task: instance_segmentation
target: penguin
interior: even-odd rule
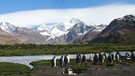
[[[87,62],[85,54],[83,54],[82,59],[82,63],[83,63]]]
[[[107,58],[106,52],[103,52],[103,62],[108,59]]]
[[[99,62],[103,62],[103,56],[100,50],[99,57]]]
[[[98,57],[96,53],[95,54],[93,60],[93,64],[98,64]]]
[[[116,61],[118,62],[122,62],[121,55],[117,50],[117,52],[115,56]]]
[[[78,52],[76,58],[76,63],[79,64],[81,64],[81,56]]]
[[[52,65],[52,67],[56,67],[56,57],[54,56],[51,61]]]
[[[107,58],[106,54],[107,53],[103,52],[103,61],[101,62],[105,62],[105,61]]]
[[[64,55],[62,55],[60,59],[60,66],[64,66]]]
[[[111,52],[112,60],[115,60],[115,53],[113,51]]]
[[[67,66],[68,62],[68,59],[66,55],[64,57],[64,66]]]
[[[109,53],[108,58],[108,62],[110,63],[114,62],[113,61],[111,53]]]
[[[125,55],[127,61],[128,59],[129,61],[130,57],[129,53],[126,52]]]
[[[68,65],[70,63],[70,59],[67,53]]]
[[[90,53],[90,58],[89,56],[90,61],[93,61],[93,55],[94,54]]]
[[[135,61],[135,56],[132,50],[131,52],[131,61]]]

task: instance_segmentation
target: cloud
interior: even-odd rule
[[[24,27],[28,26],[29,25],[37,25],[45,23],[53,23],[62,22],[66,22],[73,18],[77,18],[81,20],[87,24],[88,24],[88,25],[92,23],[97,24],[109,24],[113,19],[124,16],[125,15],[131,14],[135,14],[135,5],[133,4],[109,4],[111,5],[107,5],[94,7],[81,8],[75,9],[47,9],[33,10],[25,11],[21,11],[5,14],[1,14],[0,17],[0,21],[8,22],[17,26]]]

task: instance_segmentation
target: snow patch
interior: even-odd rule
[[[2,30],[11,34],[14,33],[17,27],[14,27],[16,26],[9,24],[11,23],[5,22],[1,22],[0,25],[0,27]]]

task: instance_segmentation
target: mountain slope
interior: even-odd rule
[[[72,27],[72,29],[69,30],[69,32],[67,34],[66,42],[71,43],[73,42],[73,43],[79,42],[78,40],[80,40],[84,36],[84,34],[86,34],[87,32],[91,30],[92,27],[91,26],[89,26],[84,23],[82,21],[77,20],[73,21],[71,20],[74,23],[77,23]],[[76,41],[77,40],[77,41]]]
[[[9,24],[11,23],[5,22],[1,22],[0,24],[0,28],[4,31],[9,33],[12,34],[15,32],[17,27],[14,27],[16,26]]]
[[[52,38],[53,39],[57,37],[59,37],[63,35],[68,33],[69,31],[75,24],[80,22],[80,20],[75,18],[72,19],[68,22],[63,22],[59,23],[49,26],[48,26],[44,24],[38,27],[37,29],[40,33],[41,34],[45,36],[50,36],[48,40]]]
[[[114,19],[103,31],[92,40],[91,39],[90,43],[115,43],[130,44],[135,44],[135,16],[133,15],[127,15],[122,18]]]
[[[40,34],[44,35],[45,36],[49,36],[47,40],[46,39],[47,43],[56,44],[63,44],[76,43],[80,43],[80,41],[86,33],[90,32],[90,31],[95,29],[92,27],[95,27],[90,25],[89,26],[87,25],[83,22],[76,18],[71,19],[69,22],[63,22],[56,24],[52,26],[42,25],[37,28],[39,30]],[[101,30],[100,28],[98,29],[95,30]]]
[[[92,27],[92,30],[85,34],[86,35],[82,38],[81,43],[86,44],[91,40],[97,35],[104,29],[108,26],[106,25],[100,24],[102,25],[98,25],[95,27],[96,26]]]
[[[34,30],[35,31],[31,30],[30,30],[26,28],[19,28],[15,31],[17,32],[12,35],[13,36],[20,40],[21,42],[29,44],[28,43],[42,44],[46,43],[45,39],[46,41],[46,37],[42,35],[38,32]]]
[[[20,40],[6,32],[1,29],[0,30],[0,44],[11,44],[22,43]]]
[[[65,44],[80,43],[81,41],[87,33],[92,33],[90,32],[96,31],[100,32],[101,31],[103,26],[99,27],[97,26],[87,25],[83,22],[80,20],[76,18],[71,19],[69,22],[63,22],[54,24],[49,26],[44,24],[40,25],[35,26],[37,27],[29,28],[25,28],[17,27],[7,22],[1,22],[0,25],[1,32],[0,33],[1,37],[1,41],[0,44],[7,43],[7,40],[11,43],[13,40],[13,43],[24,43],[29,44],[27,43],[43,44]],[[93,35],[95,34],[94,32]],[[6,40],[4,40],[5,38]],[[91,39],[91,36],[90,37]]]
[[[23,43],[29,43],[44,44],[45,42],[45,37],[43,36],[38,32],[31,29],[17,27],[7,22],[1,22],[0,25],[0,44],[8,44]]]

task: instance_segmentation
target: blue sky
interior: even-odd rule
[[[13,12],[26,10],[30,10],[45,9],[65,9],[76,8],[80,8],[91,7],[104,5],[116,3],[124,3],[135,4],[135,0],[0,0],[1,4],[0,5],[0,14],[3,14]]]
[[[25,27],[30,26],[28,25],[33,25],[48,24],[64,22],[68,22],[73,18],[77,18],[84,22],[88,25],[93,24],[99,25],[100,24],[109,24],[113,19],[117,18],[122,17],[129,14],[135,14],[135,0],[0,0],[0,22],[8,22],[16,26]]]

